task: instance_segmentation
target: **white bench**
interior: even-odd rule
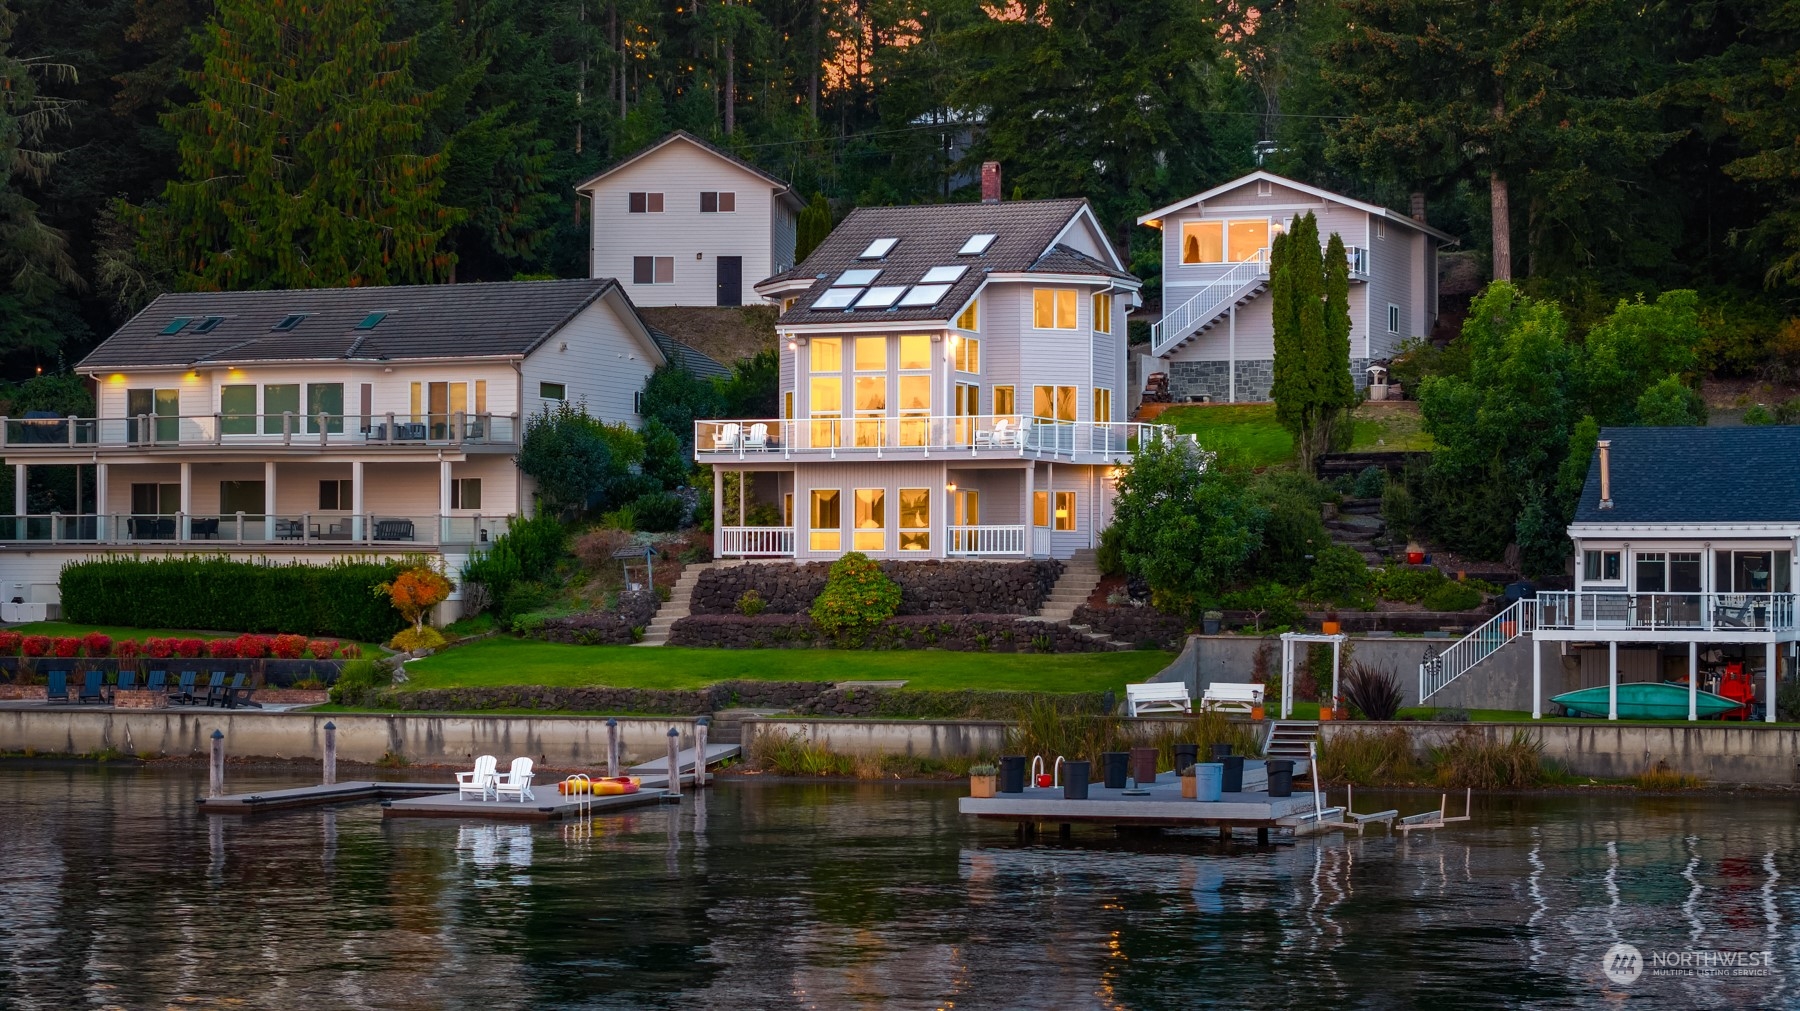
[[[1204,690],[1201,703],[1203,711],[1252,713],[1254,706],[1263,704],[1265,685],[1254,683],[1213,683]]]
[[[1184,684],[1178,682],[1160,683],[1127,684],[1126,695],[1128,715],[1135,717],[1148,713],[1191,713],[1190,697]]]

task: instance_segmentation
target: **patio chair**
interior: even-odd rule
[[[1011,421],[1005,419],[996,422],[992,434],[992,445],[1001,448],[1018,448],[1023,445],[1023,431]]]
[[[766,449],[768,445],[768,424],[758,422],[750,426],[745,438],[745,448],[760,450]]]
[[[234,675],[231,684],[226,688],[223,704],[226,709],[234,709],[239,707],[262,708],[262,704],[252,701],[251,697],[256,689],[254,685],[246,685],[247,674],[241,672]]]
[[[76,702],[82,704],[90,702],[98,704],[103,704],[107,701],[105,691],[104,672],[96,669],[85,671],[83,683],[77,696]]]
[[[56,669],[45,672],[47,682],[46,699],[47,703],[68,702],[68,688],[67,679],[69,671],[65,669]]]
[[[122,668],[119,672],[115,691],[129,691],[137,688],[137,675],[135,669]]]
[[[144,688],[149,691],[166,691],[166,670],[157,669],[149,672]]]
[[[520,803],[535,800],[530,788],[532,777],[532,760],[522,756],[514,759],[509,772],[495,777],[492,788],[495,800],[499,801],[514,797]]]
[[[493,755],[484,755],[476,758],[473,771],[455,773],[458,785],[458,799],[470,799],[487,800],[491,794],[498,760]]]
[[[177,685],[168,691],[168,701],[172,704],[191,705],[196,703],[195,694],[197,672],[191,670],[182,672],[179,677]]]
[[[226,673],[222,671],[212,671],[211,679],[206,688],[204,697],[196,701],[210,708],[216,705],[222,705],[225,697],[225,681]]]
[[[725,449],[736,448],[741,427],[736,423],[727,423],[716,427],[713,436],[714,449]]]

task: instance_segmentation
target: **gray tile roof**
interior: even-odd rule
[[[1137,281],[1137,277],[1126,271],[1118,270],[1096,258],[1060,243],[1048,249],[1027,271],[1031,272],[1059,274],[1092,275],[1096,274],[1126,280]]]
[[[803,263],[774,279],[802,275],[819,278],[779,320],[783,324],[944,320],[979,287],[986,273],[1027,272],[1047,261],[1056,272],[1131,277],[1063,246],[1051,248],[1060,232],[1086,204],[1084,199],[1064,199],[859,208],[844,219]],[[873,310],[811,310],[810,306],[844,270],[860,268],[880,268],[877,285],[912,285],[932,267],[960,264],[970,267],[935,306]],[[983,254],[958,256],[958,251],[973,234],[994,234],[996,238]],[[862,260],[859,255],[877,238],[899,239],[888,255],[880,260]]]
[[[730,378],[733,373],[730,368],[698,350],[676,340],[663,330],[651,325],[648,330],[653,340],[663,352],[670,363],[682,366],[692,375],[700,379],[721,378]]]
[[[513,356],[527,354],[617,283],[604,278],[524,282],[165,294],[126,323],[82,361],[79,368],[96,369],[157,365],[190,366],[215,363]],[[292,312],[309,314],[292,331],[276,332],[271,328]],[[382,310],[389,314],[370,330],[355,329],[368,314]],[[172,336],[160,332],[179,316],[195,320]],[[211,332],[198,333],[195,326],[208,315],[224,318]],[[686,355],[700,355],[662,335]]]
[[[1613,508],[1601,510],[1598,451],[1593,454],[1575,518],[1576,523],[1659,524],[1800,523],[1800,426],[1754,426],[1750,427],[1660,427],[1603,429],[1600,437],[1611,441],[1609,468]]]

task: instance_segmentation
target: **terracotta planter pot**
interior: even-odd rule
[[[1262,721],[1267,717],[1264,705],[1253,705],[1251,714],[1253,721]]]
[[[1421,551],[1416,551],[1408,550],[1406,557],[1408,563],[1414,565],[1424,564],[1424,553]]]
[[[1334,719],[1334,712],[1330,708],[1321,706],[1318,719],[1322,722],[1326,722]]]
[[[991,798],[995,796],[998,782],[998,775],[988,776],[970,776],[970,786],[971,796],[977,798]]]
[[[1185,799],[1197,799],[1197,778],[1193,775],[1180,776],[1181,792],[1181,796]]]
[[[1321,626],[1322,634],[1331,635],[1339,634],[1340,628],[1340,622],[1333,620],[1322,622]]]
[[[1517,635],[1517,625],[1516,621],[1507,621],[1501,623],[1501,628],[1504,635],[1509,638]]]

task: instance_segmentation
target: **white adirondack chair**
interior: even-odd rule
[[[497,801],[514,799],[521,803],[535,799],[530,789],[532,778],[532,761],[527,757],[522,756],[514,759],[509,771],[494,778],[493,792]]]
[[[740,426],[736,423],[727,423],[717,427],[714,431],[713,440],[715,449],[728,449],[736,447],[740,432]]]
[[[483,755],[476,759],[473,771],[456,773],[459,799],[487,799],[492,791],[498,762],[493,755]]]
[[[1010,448],[1016,448],[1022,445],[1023,435],[1022,429],[1008,419],[995,422],[992,438],[993,445],[997,447]]]
[[[746,449],[762,450],[767,448],[768,440],[768,424],[759,422],[749,426],[744,442]]]

